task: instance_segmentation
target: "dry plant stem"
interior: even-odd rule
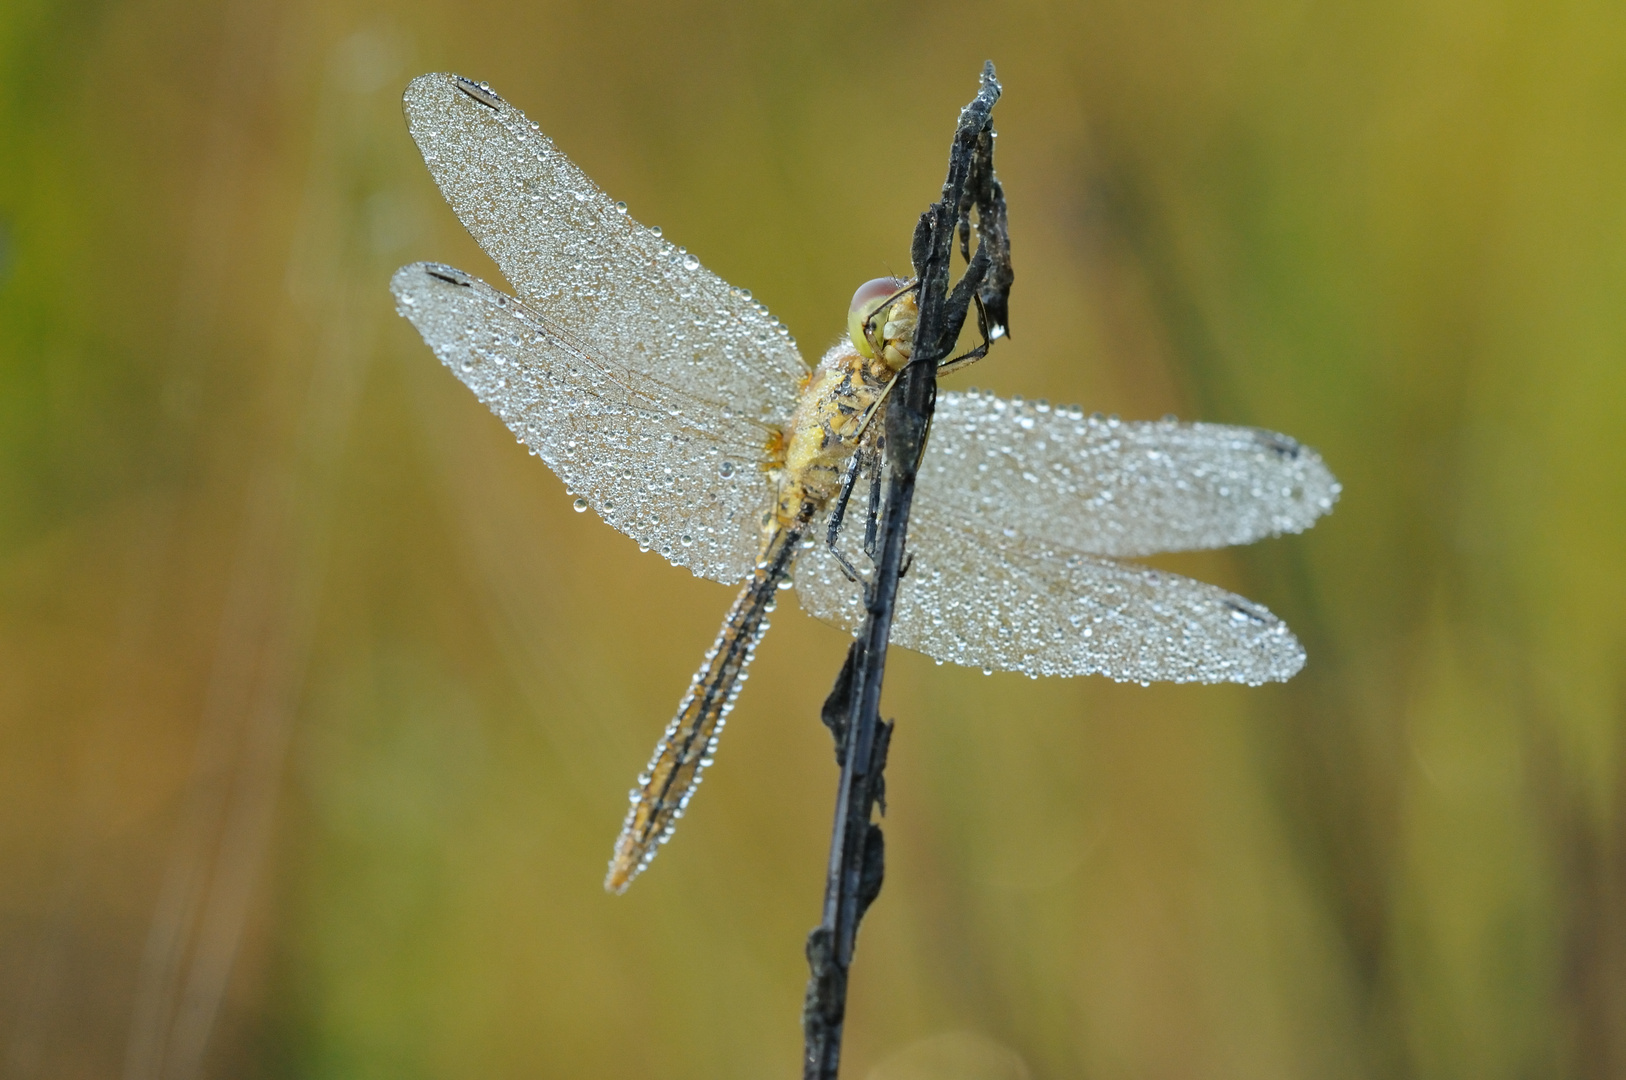
[[[906,535],[917,470],[924,448],[935,403],[937,364],[950,356],[974,300],[994,327],[1007,327],[1007,298],[1012,278],[1003,194],[993,172],[991,111],[1001,92],[991,62],[984,67],[979,94],[960,114],[942,198],[923,214],[914,235],[910,256],[921,285],[913,359],[900,375],[886,413],[884,498],[879,517],[880,542],[866,599],[866,617],[822,712],[832,731],[841,768],[822,922],[808,937],[807,951],[811,972],[803,1013],[805,1042],[804,1080],[833,1080],[838,1074],[848,978],[859,921],[881,888],[884,866],[882,831],[872,819],[877,804],[884,811],[884,767],[893,724],[880,720],[878,708],[898,583],[905,568]],[[968,267],[959,282],[949,288],[956,232]],[[971,212],[976,210],[978,244],[973,255],[969,244]]]

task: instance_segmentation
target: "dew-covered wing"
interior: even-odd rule
[[[756,560],[761,518],[771,496],[760,468],[766,433],[758,426],[708,406],[593,352],[524,303],[452,268],[430,262],[402,267],[390,282],[400,313],[412,322],[439,359],[574,491],[616,528],[701,576],[732,584],[750,574]]]
[[[918,483],[917,502],[944,520],[960,521],[996,536],[1009,532],[1079,552],[1118,557],[1221,547],[1304,529],[1333,507],[1340,488],[1317,454],[1286,436],[1259,429],[1201,423],[1129,422],[1086,416],[1079,410],[1030,404],[973,392],[940,394]]]
[[[698,259],[630,218],[518,110],[484,87],[452,74],[430,74],[413,79],[403,98],[408,125],[439,188],[469,232],[494,259],[520,297],[587,350],[751,420],[778,426],[789,417],[805,367],[788,332],[759,304],[700,265]]]
[[[1264,607],[1218,588],[1180,575],[1095,557],[1028,538],[994,535],[947,520],[920,500],[911,519],[907,549],[914,558],[901,584],[891,641],[945,662],[989,669],[1062,676],[1101,674],[1121,681],[1238,682],[1252,685],[1291,677],[1304,665],[1304,651],[1286,626]],[[794,580],[803,609],[840,627],[855,631],[864,615],[860,586],[848,580],[822,544],[801,553]]]

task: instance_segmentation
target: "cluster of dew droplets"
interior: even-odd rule
[[[531,311],[470,278],[455,286],[415,269],[415,286],[397,282],[402,307],[445,363],[564,481],[578,513],[590,508],[639,543],[705,575],[734,582],[748,570],[760,540],[755,521],[768,498],[765,480],[753,469],[740,469],[734,462],[760,456],[762,448],[744,440],[761,438],[755,426],[729,442],[721,440],[649,395],[627,392],[628,378],[589,363],[560,344]],[[448,268],[434,268],[435,273],[456,274]]]
[[[1212,586],[1174,575],[1092,557],[1091,551],[1118,554],[1206,546],[1307,526],[1336,497],[1337,487],[1314,453],[1283,437],[1248,429],[1163,421],[1135,423],[1044,402],[1005,401],[974,392],[941,396],[908,538],[915,563],[901,585],[893,641],[943,660],[981,669],[1021,671],[1031,676],[1100,673],[1123,681],[1231,681],[1252,683],[1288,677],[1302,664],[1303,652],[1284,625],[1262,608]],[[826,552],[805,553],[799,590],[809,611],[839,624],[856,628],[863,616],[862,595]],[[1272,514],[1260,518],[1252,505],[1271,484],[1281,497]],[[1247,499],[1233,497],[1241,483],[1247,483]]]
[[[1256,429],[1207,424],[1180,424],[1171,417],[1151,422],[1125,422],[1115,416],[1087,415],[1078,406],[1054,407],[1043,401],[1004,400],[974,391],[941,394],[920,482],[921,500],[1006,531],[1044,540],[1090,554],[1120,556],[1221,547],[1306,528],[1331,508],[1339,489],[1317,454],[1283,436]]]
[[[968,534],[927,513],[911,523],[915,564],[902,586],[893,640],[941,659],[986,670],[1012,670],[1036,676],[1102,673],[1120,681],[1236,682],[1255,683],[1288,676],[1302,664],[1302,652],[1285,627],[1269,613],[1219,589],[1180,576],[1049,548],[1022,538]]]

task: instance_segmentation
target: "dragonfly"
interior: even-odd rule
[[[741,588],[635,788],[604,884],[621,893],[670,838],[709,764],[780,593],[792,587],[804,611],[850,632],[864,619],[864,542],[850,506],[867,507],[871,546],[887,391],[912,350],[914,283],[881,278],[856,292],[844,336],[810,367],[784,324],[747,290],[731,286],[600,189],[521,112],[486,85],[449,73],[416,77],[403,95],[408,128],[444,198],[511,285],[509,293],[440,262],[405,265],[390,282],[397,306],[440,360],[563,482],[575,505],[698,576]],[[1173,421],[1134,422],[973,390],[940,392],[918,479],[891,641],[946,663],[1039,676],[1105,675],[1116,680],[1259,684],[1294,676],[1306,655],[1285,624],[1260,604],[1187,577],[1121,560],[1158,553],[1217,548],[1303,530],[1333,507],[1341,488],[1318,454],[1287,436],[1256,428]]]

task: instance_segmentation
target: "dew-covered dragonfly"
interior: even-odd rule
[[[863,507],[875,489],[887,386],[909,358],[915,306],[909,283],[881,279],[858,289],[845,337],[810,369],[784,326],[749,291],[733,287],[606,195],[519,111],[483,84],[445,73],[413,79],[403,99],[409,129],[445,199],[515,290],[510,295],[451,267],[426,261],[401,268],[390,283],[399,308],[436,354],[563,482],[584,509],[695,575],[743,587],[638,783],[605,885],[621,892],[670,836],[702,777],[779,593],[792,585],[808,613],[852,632],[864,617],[861,527],[838,528],[846,506]],[[1302,648],[1283,623],[1259,604],[1187,577],[1115,560],[1124,557],[1227,546],[1306,528],[1332,507],[1340,488],[1317,454],[1284,435],[1251,428],[1198,423],[1134,422],[974,391],[939,393],[906,541],[912,561],[900,587],[891,641],[947,663],[1041,675],[1103,674],[1116,680],[1259,683],[1290,678],[1305,662]]]

